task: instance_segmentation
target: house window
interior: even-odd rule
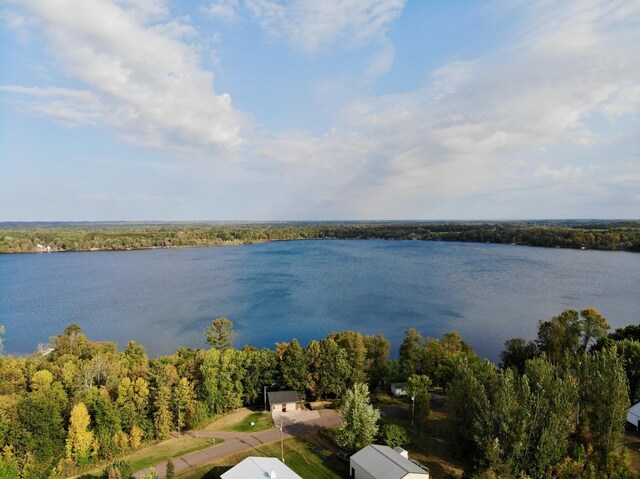
[[[351,467],[351,476],[350,474],[351,479],[354,479],[355,477],[355,468]]]
[[[282,412],[286,412],[286,406],[287,406],[285,402],[282,406]]]

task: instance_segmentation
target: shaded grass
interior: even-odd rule
[[[312,450],[312,445],[307,441],[297,438],[289,438],[284,441],[285,464],[302,477],[325,479],[342,479],[348,471],[346,466],[333,457],[324,458]],[[281,451],[279,442],[265,445],[252,450],[222,458],[205,465],[192,468],[183,473],[176,475],[176,479],[216,479],[225,472],[247,457],[252,456],[273,457],[280,458]]]

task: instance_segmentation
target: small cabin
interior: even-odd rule
[[[391,394],[395,396],[405,396],[407,395],[406,390],[406,383],[391,383]]]

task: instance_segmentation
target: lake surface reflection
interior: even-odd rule
[[[275,342],[296,338],[304,345],[333,331],[352,329],[367,334],[383,332],[397,349],[407,328],[415,327],[425,336],[437,337],[456,329],[483,356],[496,361],[505,340],[514,337],[534,338],[537,319],[548,319],[565,309],[597,308],[614,328],[640,322],[640,254],[552,249],[486,244],[376,240],[364,241],[320,240],[267,243],[235,247],[154,250],[117,252],[0,255],[0,323],[5,325],[5,353],[27,354],[75,321],[92,340],[116,341],[122,349],[131,338],[146,346],[151,356],[174,352],[178,346],[204,347],[204,334],[212,318],[227,315],[235,324],[238,334],[236,343],[272,347]]]

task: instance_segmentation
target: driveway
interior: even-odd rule
[[[256,448],[264,444],[279,441],[281,437],[285,439],[292,436],[306,433],[317,429],[336,426],[341,422],[337,413],[332,410],[323,410],[321,411],[296,411],[296,413],[310,413],[295,415],[287,420],[283,419],[283,432],[277,428],[251,433],[238,433],[222,431],[195,431],[187,433],[204,437],[216,437],[223,438],[226,442],[173,459],[176,473],[184,471],[191,467],[205,464],[221,458]],[[166,461],[154,465],[158,478],[164,478],[166,473]],[[134,478],[139,478],[148,473],[149,467],[134,474]],[[285,413],[287,416],[291,413]]]

